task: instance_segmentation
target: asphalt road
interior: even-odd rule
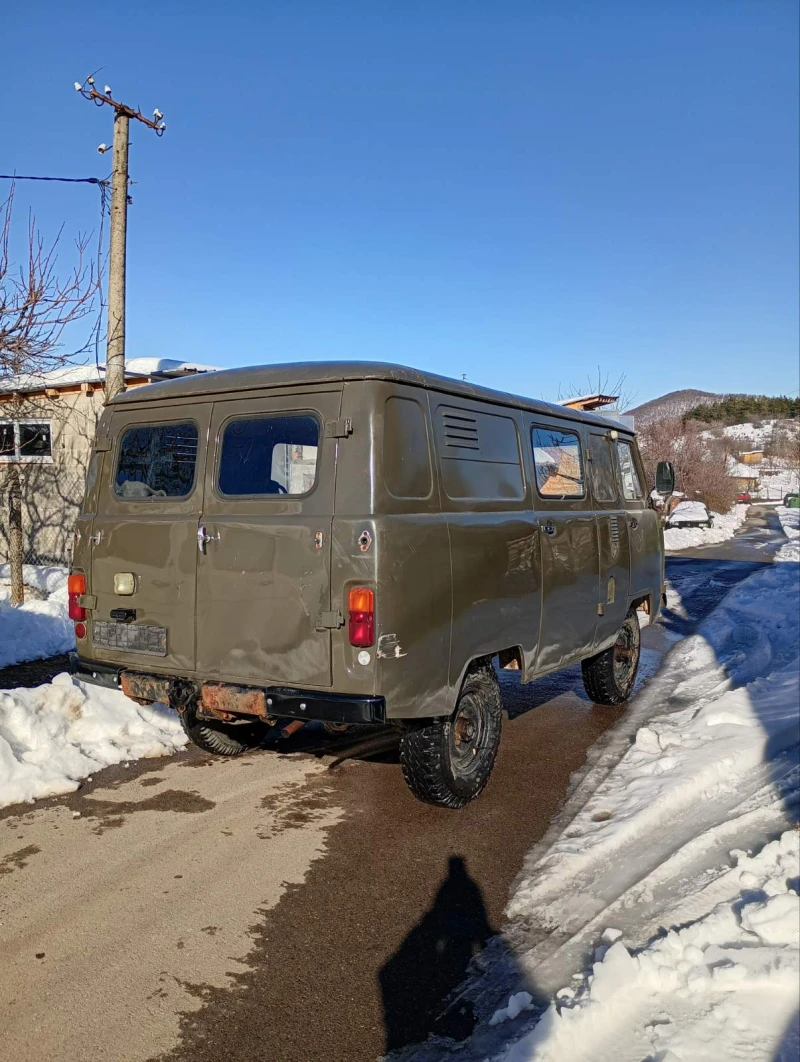
[[[401,779],[394,738],[378,732],[359,745],[308,727],[284,746],[224,762],[191,750],[168,760],[145,761],[100,772],[76,794],[0,812],[0,1058],[24,1062],[139,1062],[146,1059],[371,1062],[389,1049],[420,1041],[434,1030],[460,1039],[471,1029],[469,1010],[446,1005],[471,960],[502,925],[504,905],[525,853],[544,833],[590,747],[621,714],[587,702],[577,667],[524,687],[511,671],[501,676],[508,717],[494,777],[483,797],[459,813],[436,810],[414,801]],[[768,559],[781,537],[768,516],[755,511],[750,526],[733,542],[668,558],[668,576],[674,592],[662,623],[643,631],[643,682],[659,668],[676,636],[689,633],[730,588]]]

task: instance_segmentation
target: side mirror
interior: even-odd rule
[[[663,461],[658,463],[656,473],[656,490],[663,495],[668,495],[673,492],[675,484],[675,473],[673,464],[668,461]]]

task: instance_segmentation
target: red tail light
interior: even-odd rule
[[[371,647],[374,643],[374,594],[372,590],[364,588],[355,588],[350,591],[348,603],[349,615],[349,640],[351,645],[360,648]]]
[[[71,620],[76,621],[83,621],[86,617],[86,610],[79,603],[80,596],[84,594],[86,589],[86,583],[85,576],[80,573],[69,574],[68,581],[68,615]]]

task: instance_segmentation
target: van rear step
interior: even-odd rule
[[[282,687],[252,687],[207,681],[199,687],[199,705],[203,714],[225,720],[245,716],[262,718],[266,721],[273,717],[351,724],[384,724],[386,715],[384,698],[375,696],[360,697]],[[185,692],[188,680],[142,673],[82,659],[76,654],[70,654],[70,672],[80,680],[110,688],[119,688],[132,699],[147,703],[158,701],[169,704],[173,687],[177,684]]]

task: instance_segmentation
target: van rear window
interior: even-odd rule
[[[126,429],[121,437],[114,489],[117,496],[126,499],[144,499],[188,496],[193,489],[198,446],[198,428],[193,422],[133,426]]]
[[[266,416],[232,420],[223,429],[218,485],[221,493],[228,496],[279,495],[303,495],[313,487],[316,477],[319,436],[319,423],[313,415]]]

